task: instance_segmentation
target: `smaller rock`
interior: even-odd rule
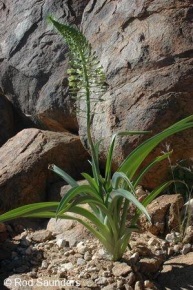
[[[170,243],[176,243],[178,240],[179,242],[180,234],[179,232],[173,232],[168,234],[167,234],[165,238],[166,241]]]
[[[132,285],[135,283],[136,279],[135,274],[133,272],[129,273],[129,274],[126,279],[127,279],[127,284],[131,286]]]
[[[175,244],[177,245],[174,245],[173,249],[175,253],[178,253],[176,254],[180,253],[180,252],[182,248],[183,247],[179,244]]]
[[[185,255],[189,252],[191,251],[192,245],[188,243],[189,244],[185,244],[182,249],[182,254]]]
[[[173,247],[169,247],[167,251],[168,256],[172,256],[174,254],[174,250]]]
[[[46,241],[52,239],[52,237],[53,237],[51,232],[47,230],[38,230],[40,231],[36,231],[31,234],[30,235],[31,240],[35,241],[33,242],[41,243]]]
[[[130,258],[130,262],[133,266],[134,265],[138,262],[140,257],[138,252],[135,252]]]
[[[108,281],[106,277],[100,277],[96,279],[95,282],[97,285],[107,285]]]
[[[131,273],[132,269],[130,266],[125,263],[115,262],[114,265],[113,269],[112,267],[112,272],[114,276],[120,277],[121,276],[126,276],[130,271]]]
[[[89,251],[87,251],[86,253],[85,251],[84,258],[85,261],[89,261],[93,258],[92,257]]]
[[[122,288],[124,284],[123,280],[117,280],[117,287],[118,289]]]
[[[69,244],[66,240],[62,238],[58,238],[56,241],[56,243],[59,248],[60,249],[66,247],[70,246],[69,245]]]
[[[77,261],[77,265],[83,265],[87,262],[82,258],[78,258]]]
[[[135,286],[134,290],[143,290],[144,289],[143,284],[143,282],[139,281],[138,280],[135,284]]]
[[[77,252],[81,254],[85,254],[88,250],[88,248],[83,242],[79,242],[76,247],[77,248]]]
[[[157,258],[145,258],[141,259],[139,263],[140,265],[140,271],[143,273],[147,273],[147,274],[151,273],[155,273],[159,271],[162,265],[163,261],[163,260],[156,257]]]
[[[110,284],[100,289],[103,290],[117,290],[117,284],[115,283],[111,283],[113,284]],[[133,289],[132,288],[132,290],[133,290]]]
[[[73,262],[67,262],[69,263],[65,263],[61,265],[61,269],[62,271],[67,270],[69,270],[73,268],[74,267],[72,263]]]
[[[48,264],[47,261],[43,260],[41,265],[41,269],[47,269],[48,268]]]
[[[193,243],[193,226],[188,226],[186,230],[184,240],[183,238],[183,243]]]

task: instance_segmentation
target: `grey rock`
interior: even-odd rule
[[[133,1],[128,6],[128,0],[116,1],[90,1],[85,10],[82,23],[84,32],[96,52],[107,75],[108,91],[102,96],[103,102],[93,102],[93,136],[95,140],[104,140],[100,146],[101,160],[104,163],[111,137],[116,131],[135,130],[151,130],[152,134],[118,138],[117,144],[114,154],[114,169],[118,167],[124,158],[141,142],[172,124],[176,121],[191,114],[193,104],[192,91],[193,87],[192,52],[192,41],[190,37],[193,29],[191,23],[192,4],[191,0],[178,1],[178,5],[173,5],[174,1]],[[190,130],[170,138],[168,142],[173,150],[172,161],[192,158],[193,150],[192,145],[193,131]],[[168,177],[169,172],[167,160],[161,166],[153,167],[141,184],[148,188],[153,188]],[[83,144],[87,145],[85,120],[79,117],[80,133]],[[163,152],[163,146],[159,146],[146,161],[146,166],[152,158]]]
[[[54,131],[62,131],[69,130],[74,132],[78,130],[77,122],[73,108],[73,101],[68,95],[66,70],[68,61],[67,54],[67,47],[60,36],[52,28],[46,21],[46,17],[50,14],[62,22],[67,22],[78,25],[80,24],[84,8],[89,0],[79,1],[76,0],[71,2],[65,0],[49,1],[51,0],[41,1],[33,0],[28,2],[20,0],[7,1],[0,10],[0,37],[1,41],[0,46],[0,86],[13,105],[18,110],[25,124],[27,120],[40,128],[48,129]]]
[[[185,255],[189,252],[191,251],[192,245],[188,243],[189,244],[185,244],[182,249],[182,254]]]

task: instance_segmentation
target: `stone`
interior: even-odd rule
[[[61,271],[69,270],[73,268],[74,267],[72,263],[73,262],[69,262],[67,263],[61,264]]]
[[[116,290],[117,288],[117,284],[115,283],[108,285],[100,289],[103,290]]]
[[[143,282],[141,281],[137,281],[135,284],[134,290],[143,290],[144,289],[143,284]]]
[[[108,282],[106,277],[100,277],[96,279],[95,282],[97,285],[107,285],[107,281]]]
[[[127,278],[127,284],[131,286],[135,283],[136,279],[135,274],[132,272],[130,272],[127,277],[126,280]]]
[[[117,144],[114,154],[113,169],[117,168],[125,157],[138,145],[149,137],[161,131],[178,120],[191,114],[193,105],[192,90],[193,77],[192,68],[192,41],[190,37],[193,29],[191,24],[192,4],[191,0],[179,1],[176,6],[173,1],[133,1],[129,6],[127,0],[120,1],[90,1],[84,11],[82,23],[84,33],[98,56],[107,76],[108,90],[102,97],[103,102],[98,101],[94,102],[92,108],[93,116],[93,136],[95,140],[103,140],[100,147],[101,162],[104,163],[111,137],[116,131],[135,130],[150,130],[151,134],[145,135],[118,138]],[[172,161],[191,158],[193,153],[192,143],[193,139],[193,131],[189,130],[174,136],[167,141],[173,150]],[[167,160],[150,170],[141,183],[146,188],[154,188],[168,177],[170,171]],[[82,141],[86,147],[86,126],[84,118],[79,118],[80,133]],[[164,149],[161,144],[145,162],[145,166]]]
[[[140,259],[139,266],[140,264],[140,272],[143,273],[149,274],[150,273],[156,273],[160,270],[161,266],[162,268],[163,260],[158,258],[153,258],[154,257],[150,258],[144,258]]]
[[[12,105],[10,101],[1,93],[1,89],[0,92],[0,132],[0,146],[1,146],[10,138],[14,135],[14,115]]]
[[[56,243],[59,248],[59,249],[63,248],[67,246],[69,246],[69,244],[65,239],[61,238],[60,238],[58,239],[57,239]]]
[[[57,235],[57,239],[62,239],[68,242],[69,247],[73,247],[77,245],[81,239],[81,241],[88,239],[87,238],[91,236],[90,232],[81,224],[76,221],[72,220],[68,220],[62,219],[57,220],[53,218],[51,219],[50,219],[47,225],[47,230],[51,231],[52,233]],[[86,205],[84,206],[88,209],[90,208]],[[72,214],[71,214],[72,216],[74,215]]]
[[[188,243],[189,244],[185,244],[182,249],[182,254],[185,255],[189,252],[191,251],[192,245]]]
[[[78,133],[78,127],[74,109],[74,103],[69,96],[67,86],[67,72],[66,74],[68,60],[67,53],[67,46],[60,35],[47,23],[46,18],[49,13],[62,22],[67,22],[79,26],[81,21],[83,11],[89,0],[68,2],[67,0],[59,0],[55,2],[48,0],[42,2],[34,0],[27,2],[15,0],[13,1],[6,1],[6,4],[0,10],[0,37],[1,41],[0,54],[0,86],[3,92],[9,99],[17,111],[23,127],[27,124],[54,131],[63,131],[67,130]]]
[[[77,250],[77,252],[84,255],[88,250],[88,247],[86,245],[85,246],[83,242],[79,242],[76,246]]]
[[[30,239],[35,242],[40,243],[45,242],[51,239],[52,239],[52,233],[50,231],[46,230],[38,230],[40,231],[36,231],[29,235]]]
[[[193,252],[191,252],[187,254],[183,256],[183,255],[178,256],[170,259],[163,264],[163,268],[160,274],[157,278],[156,281],[159,285],[161,289],[165,289],[165,288],[173,290],[174,289],[187,289],[192,285],[193,285],[192,265],[193,257]]]
[[[77,261],[77,265],[81,266],[79,265],[85,265],[86,261],[82,258],[78,258]]]
[[[131,267],[125,263],[115,262],[114,265],[113,269],[112,267],[112,272],[114,276],[120,277],[121,276],[125,276],[130,272],[132,271]]]
[[[48,170],[48,164],[53,163],[62,168],[75,178],[84,170],[84,164],[87,168],[87,159],[88,155],[81,144],[78,137],[69,133],[59,133],[46,131],[42,131],[37,129],[24,129],[4,144],[0,149],[0,200],[1,202],[0,209],[7,210],[22,205],[35,202],[46,201],[46,189],[49,184],[60,178],[57,175]]]
[[[186,228],[185,235],[183,241],[183,243],[193,243],[193,226],[189,226]]]
[[[167,234],[165,238],[166,241],[170,243],[174,243],[173,244],[178,242],[180,238],[180,233],[176,232],[172,232],[168,234]]]
[[[142,228],[146,230],[148,230],[153,234],[155,235],[166,234],[170,232],[174,229],[176,230],[180,228],[179,219],[179,213],[181,209],[183,206],[183,197],[179,194],[172,194],[170,195],[162,195],[157,198],[153,201],[147,206],[147,210],[151,218],[151,225],[148,221],[147,223],[145,216],[141,216],[139,223]]]

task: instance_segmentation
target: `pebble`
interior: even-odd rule
[[[73,268],[74,267],[72,263],[73,262],[70,262],[62,264],[61,265],[62,272],[64,270],[69,270]]]
[[[113,269],[112,267],[112,272],[114,276],[120,277],[121,276],[125,276],[130,272],[132,271],[131,267],[127,264],[125,263],[115,262],[114,265]]]
[[[181,250],[181,245],[177,244],[175,245],[174,245],[173,249],[175,253],[179,253]]]
[[[92,257],[89,251],[86,251],[84,255],[84,260],[89,261],[93,258]]]
[[[176,232],[172,232],[172,233],[167,234],[165,238],[166,241],[170,243],[176,243],[180,237],[180,233]]]
[[[95,282],[97,285],[105,285],[109,282],[108,281],[106,277],[100,277],[96,279]]]
[[[189,252],[191,251],[192,245],[188,243],[189,244],[185,244],[182,249],[182,254],[185,255]]]
[[[130,262],[133,266],[134,265],[138,262],[140,257],[138,252],[136,252],[133,254],[132,255],[130,258]]]
[[[48,268],[48,264],[47,261],[43,260],[41,265],[41,269],[47,269]]]
[[[128,274],[130,275],[127,276],[127,284],[131,286],[132,285],[135,283],[136,279],[135,274],[132,272]]]
[[[143,282],[139,281],[138,280],[135,284],[134,290],[143,290],[144,286],[143,288]]]
[[[81,266],[79,265],[83,265],[87,262],[82,258],[78,258],[77,261],[77,265]]]
[[[56,243],[59,248],[60,249],[65,247],[69,244],[68,243],[65,239],[61,238],[60,238],[56,240]]]

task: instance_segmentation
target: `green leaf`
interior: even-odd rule
[[[116,204],[116,202],[117,198],[122,197],[123,197],[128,200],[132,202],[138,209],[140,211],[145,214],[149,221],[151,221],[150,217],[147,211],[143,205],[144,204],[142,204],[137,200],[133,194],[126,190],[122,189],[116,189],[118,190],[113,190],[112,194],[112,198],[115,204]]]
[[[76,179],[74,179],[64,171],[55,165],[54,164],[50,164],[48,167],[48,169],[49,169],[57,174],[64,179],[67,183],[73,187],[79,186],[78,185],[78,183],[74,180]]]
[[[37,214],[49,211],[51,210],[51,211],[55,212],[59,204],[58,202],[43,202],[41,203],[37,203],[25,205],[9,211],[1,215],[0,216],[0,222],[4,222],[7,221],[21,217],[27,216],[33,214]]]
[[[141,164],[151,151],[162,141],[166,138],[174,134],[182,131],[189,128],[193,127],[193,115],[192,115],[171,126],[160,133],[152,137],[144,142],[130,153],[129,155],[124,161],[119,168],[118,171],[123,172],[124,172],[131,180],[134,175],[138,169]]]

